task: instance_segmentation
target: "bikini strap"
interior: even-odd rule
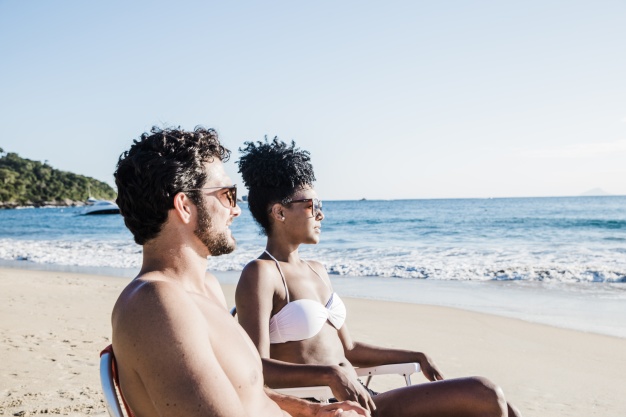
[[[317,271],[306,261],[304,261],[307,265],[323,282],[323,283],[327,285],[332,292],[332,287],[330,287]]]
[[[264,254],[265,253],[273,260],[274,260],[280,273],[283,282],[287,297],[287,303],[291,302],[290,301],[289,292],[287,286],[286,280],[283,272],[280,266],[279,261],[266,250],[264,250]]]

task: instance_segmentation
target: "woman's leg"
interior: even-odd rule
[[[376,417],[415,417],[422,416],[434,417],[438,416],[497,417],[517,417],[521,415],[506,403],[502,390],[486,378],[478,377],[470,377],[432,382],[396,389],[382,393],[374,397],[374,401],[377,407]]]

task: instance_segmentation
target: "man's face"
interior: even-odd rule
[[[225,195],[228,191],[224,189],[204,190],[201,202],[197,206],[197,222],[194,233],[203,244],[205,245],[212,256],[217,256],[230,253],[236,248],[236,241],[231,232],[229,227],[233,220],[242,212],[238,206],[232,207],[228,204],[228,200]],[[205,164],[209,181],[203,186],[208,187],[232,186],[232,182],[225,172],[221,161],[217,160],[213,162]]]

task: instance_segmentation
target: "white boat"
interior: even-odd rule
[[[86,206],[83,212],[84,215],[109,214],[119,214],[120,210],[117,204],[112,201],[104,200],[100,200],[90,199],[92,203]]]

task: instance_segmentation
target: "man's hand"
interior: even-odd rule
[[[332,368],[333,372],[331,380],[329,382],[329,386],[337,399],[341,401],[347,401],[345,400],[355,401],[371,413],[376,409],[375,403],[363,385],[357,380],[355,376],[349,374],[344,367],[338,366],[333,366]]]
[[[370,412],[356,403],[352,401],[345,401],[343,402],[335,403],[321,406],[316,415],[316,417],[334,417],[338,416],[345,417],[360,417],[358,416],[370,417]]]

